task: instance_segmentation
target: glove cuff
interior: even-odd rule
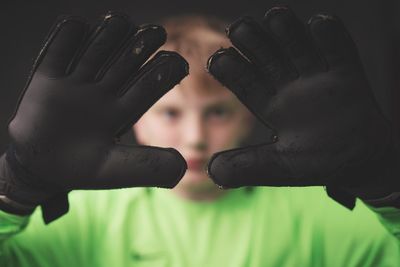
[[[26,216],[32,214],[36,207],[36,206],[22,204],[11,199],[4,195],[0,195],[0,210],[2,210],[8,213],[22,216]]]
[[[400,192],[395,192],[391,193],[386,196],[380,198],[370,199],[363,199],[362,201],[367,204],[369,205],[377,208],[382,207],[394,207],[400,209]]]
[[[55,189],[54,186],[46,184],[32,184],[32,181],[37,181],[34,176],[21,165],[16,157],[14,147],[10,146],[7,152],[0,159],[0,209],[9,213],[23,216],[30,215],[39,204],[42,208],[42,212],[45,223],[48,223],[56,219],[66,213],[69,209],[67,194],[68,192]]]
[[[8,155],[4,155],[0,157],[0,209],[4,211],[12,214],[25,216],[30,214],[33,212],[37,205],[34,201],[36,193],[34,193],[34,190],[29,190],[23,186],[21,186],[18,180],[16,174],[8,160],[9,156]]]

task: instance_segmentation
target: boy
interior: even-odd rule
[[[150,108],[133,127],[139,144],[175,148],[181,153],[188,165],[188,170],[179,183],[172,191],[160,189],[128,189],[109,191],[71,192],[71,212],[47,226],[41,222],[40,214],[36,212],[31,216],[16,216],[2,212],[1,217],[2,226],[0,263],[5,266],[334,266],[398,266],[400,259],[397,239],[386,231],[371,211],[361,204],[352,212],[329,199],[322,188],[285,189],[277,188],[245,188],[222,191],[208,179],[205,168],[212,155],[218,151],[237,147],[249,133],[254,119],[238,99],[207,74],[203,67],[211,52],[229,44],[220,30],[217,23],[198,17],[170,19],[165,25],[169,38],[163,48],[176,51],[189,61],[191,73]]]

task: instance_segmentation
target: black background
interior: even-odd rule
[[[270,7],[283,4],[288,5],[305,21],[312,15],[318,13],[337,14],[348,28],[359,49],[367,74],[378,101],[386,114],[398,125],[400,121],[399,110],[400,95],[399,76],[400,64],[399,60],[400,36],[400,22],[399,15],[400,1],[394,0],[377,1],[353,0],[341,0],[267,1],[212,1],[208,0],[198,1],[157,1],[147,0],[143,1],[125,0],[101,1],[7,1],[2,0],[0,4],[1,8],[0,25],[1,36],[0,49],[1,53],[0,68],[0,152],[4,151],[8,142],[7,131],[7,122],[13,111],[20,92],[23,88],[31,67],[49,28],[60,14],[72,14],[86,17],[93,22],[109,10],[120,11],[131,15],[137,24],[154,22],[163,17],[186,13],[205,14],[220,16],[231,21],[242,15],[250,15],[261,18]]]

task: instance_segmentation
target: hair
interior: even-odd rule
[[[168,17],[161,20],[160,24],[167,30],[168,36],[167,43],[179,43],[181,39],[184,39],[192,33],[196,29],[207,29],[213,32],[225,35],[225,31],[227,22],[218,18],[202,15],[179,15],[181,16]]]
[[[166,18],[161,21],[161,24],[165,29],[167,33],[167,39],[165,44],[160,49],[175,51],[179,53],[189,61],[191,71],[197,71],[200,67],[203,72],[208,59],[216,50],[222,47],[227,47],[231,45],[230,41],[225,35],[225,30],[227,23],[223,20],[213,17],[198,15],[183,15]]]

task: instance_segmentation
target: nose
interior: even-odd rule
[[[197,114],[191,114],[191,116],[188,116],[185,125],[184,123],[184,128],[182,130],[184,138],[185,144],[188,148],[197,150],[202,151],[207,149],[207,135],[206,126],[204,120],[203,120],[201,115]]]

